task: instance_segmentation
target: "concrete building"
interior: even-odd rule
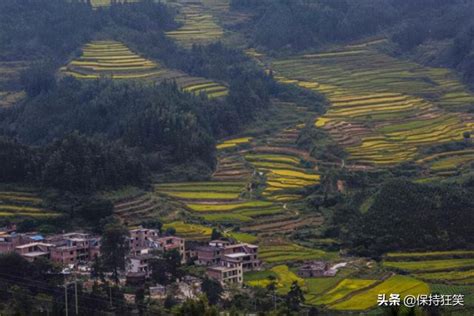
[[[139,228],[130,231],[130,251],[131,255],[139,255],[144,253],[148,253],[154,250],[162,252],[169,251],[175,249],[179,252],[184,263],[185,260],[185,239],[174,236],[160,236],[159,232],[153,229]]]
[[[100,254],[100,239],[91,235],[82,233],[69,233],[67,234],[57,235],[46,238],[47,242],[54,244],[50,251],[51,252],[50,257],[52,261],[65,265],[76,265],[82,263],[87,263],[91,261]]]
[[[139,254],[141,255],[137,255],[129,257],[129,263],[127,271],[135,273],[136,272],[142,272],[146,274],[148,276],[151,271],[150,267],[149,265],[151,260],[157,257],[150,254]]]
[[[211,266],[207,268],[207,276],[221,283],[224,286],[234,284],[241,285],[243,282],[243,270],[241,262],[234,260],[230,259],[226,259],[220,261],[218,265]]]
[[[197,247],[196,249],[197,257],[196,264],[209,266],[212,265],[217,265],[223,260],[228,260],[240,262],[244,271],[250,271],[260,268],[261,262],[258,258],[258,246],[245,243],[233,244],[227,241],[219,241],[211,241],[208,246]]]
[[[297,271],[297,275],[303,278],[316,277],[331,277],[336,275],[337,271],[337,269],[331,269],[328,263],[320,261],[316,261],[308,263],[307,263],[299,267]]]
[[[44,237],[41,235],[34,232],[30,233],[23,233],[19,234],[14,231],[8,231],[0,231],[0,254],[3,253],[14,252],[17,246],[24,245],[30,243],[35,243],[44,241]]]
[[[50,259],[50,253],[51,249],[55,246],[52,244],[43,243],[37,242],[33,242],[35,243],[30,243],[22,245],[16,246],[14,251],[19,254],[27,260],[31,262],[41,257],[41,258]]]

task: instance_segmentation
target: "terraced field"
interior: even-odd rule
[[[430,290],[429,286],[423,282],[407,276],[395,275],[373,287],[368,288],[351,296],[347,299],[337,303],[329,305],[329,308],[339,310],[351,310],[355,311],[362,310],[366,310],[377,305],[377,298],[379,294],[384,294],[389,295],[392,293],[400,294],[401,298],[402,298],[409,294],[410,295],[429,294]]]
[[[343,300],[352,293],[358,291],[363,290],[371,286],[377,282],[376,280],[356,279],[345,279],[340,282],[333,288],[325,293],[325,294],[314,301],[318,305],[328,305],[337,301]]]
[[[261,243],[259,253],[262,260],[266,262],[272,263],[301,261],[310,260],[323,260],[332,259],[338,256],[334,253],[328,252],[321,250],[304,247],[284,240],[276,239],[278,240],[268,241]]]
[[[474,284],[474,251],[461,250],[459,251],[450,251],[418,253],[399,253],[387,254],[383,264],[387,268],[402,270],[412,274],[415,278],[431,282],[441,282],[449,284]]]
[[[60,215],[59,213],[53,211],[47,210],[43,207],[43,201],[36,193],[27,191],[0,191],[0,218],[7,218],[11,220],[15,220],[27,218],[45,218],[56,217]]]
[[[271,276],[275,277],[275,281],[277,289],[277,293],[284,295],[288,292],[291,286],[294,281],[298,282],[300,286],[304,285],[304,280],[296,275],[296,274],[289,270],[288,266],[284,265],[279,265],[274,267],[267,271],[257,272],[252,272],[246,273],[244,278],[249,286],[253,286],[264,287],[268,286],[272,281],[267,277]]]
[[[252,139],[252,137],[240,137],[242,138],[237,138],[226,140],[220,143],[215,147],[220,150],[232,148],[235,148],[240,145],[244,144],[248,144]]]
[[[424,158],[421,151],[424,147],[463,139],[463,132],[474,131],[474,121],[471,116],[455,112],[474,102],[474,95],[470,93],[452,72],[446,69],[423,67],[417,64],[396,59],[379,52],[370,45],[362,46],[345,47],[341,51],[305,55],[279,60],[269,60],[257,55],[261,62],[272,69],[280,82],[296,85],[325,94],[331,103],[327,113],[316,121],[316,126],[327,131],[335,141],[344,147],[349,154],[349,163],[376,166],[388,166],[400,163]],[[446,156],[448,167],[469,161],[467,156],[463,159]],[[431,167],[434,171],[445,168],[442,162]]]
[[[131,3],[140,1],[138,0],[90,0],[90,2],[93,8],[107,7],[111,5],[113,3],[122,3],[120,4],[127,3]]]
[[[134,222],[138,219],[144,219],[152,215],[157,210],[161,207],[159,203],[151,194],[141,194],[131,198],[121,199],[114,203],[114,211],[119,217],[128,222]]]
[[[127,46],[120,42],[114,41],[94,41],[85,45],[80,57],[72,61],[66,66],[61,69],[62,74],[72,76],[79,79],[96,79],[104,77],[121,80],[141,80],[153,82],[171,81],[175,81],[184,91],[198,95],[202,93],[206,94],[210,98],[217,98],[226,96],[228,92],[227,87],[222,84],[217,83],[204,78],[190,76],[182,72],[166,68],[156,62],[147,59],[130,50]]]
[[[183,221],[176,221],[172,222],[166,223],[163,226],[164,229],[167,229],[171,227],[176,230],[176,234],[189,240],[209,240],[211,236],[212,232],[212,228],[203,225],[181,222]]]
[[[22,71],[26,69],[27,65],[25,62],[0,62],[0,108],[10,106],[14,104],[22,99],[26,96],[25,92],[21,88],[20,79],[20,75]]]
[[[182,0],[178,1],[174,1],[168,0],[167,3],[175,7],[178,13],[177,20],[183,25],[175,30],[166,33],[169,37],[175,40],[181,45],[188,48],[195,44],[205,45],[219,40],[223,37],[224,31],[208,8],[211,7],[217,10],[228,10],[228,2],[212,1],[207,0],[205,4],[201,1]]]

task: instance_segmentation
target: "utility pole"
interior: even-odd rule
[[[68,316],[68,290],[67,286],[68,288],[68,283],[67,283],[64,285],[65,289],[65,315]]]
[[[110,305],[111,309],[113,307],[112,302],[112,289],[110,285],[109,286],[109,291]]]
[[[78,292],[77,285],[77,281],[76,279],[74,283],[75,287],[75,312],[76,316],[80,315],[79,314],[78,301]]]

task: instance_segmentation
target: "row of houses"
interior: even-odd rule
[[[206,245],[201,245],[191,244],[187,247],[184,239],[175,236],[165,237],[158,237],[159,233],[154,230],[141,228],[131,231],[132,246],[131,251],[129,275],[135,278],[146,278],[151,272],[149,263],[155,256],[155,249],[163,250],[167,251],[173,249],[178,250],[181,256],[183,262],[193,261],[195,265],[207,266],[207,275],[224,285],[229,284],[243,284],[243,272],[260,269],[261,262],[258,258],[258,246],[246,243],[233,243],[227,240],[215,240],[210,242]]]
[[[258,259],[258,246],[246,243],[233,243],[227,240],[214,240],[205,245],[190,244],[187,250],[185,239],[175,236],[162,236],[158,230],[141,228],[130,230],[130,253],[128,259],[127,278],[136,282],[141,282],[151,275],[150,262],[155,258],[159,258],[161,253],[175,249],[180,255],[183,263],[191,261],[195,264],[207,267],[207,275],[224,285],[229,284],[243,284],[243,272],[259,269],[262,262]],[[100,256],[100,237],[85,233],[77,232],[47,236],[35,233],[17,233],[13,230],[2,230],[0,234],[0,253],[15,252],[19,254],[29,261],[33,261],[40,257],[48,259],[65,267],[76,269],[81,266],[88,266],[96,256]]]

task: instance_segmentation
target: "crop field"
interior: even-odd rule
[[[131,198],[121,199],[114,203],[114,213],[126,221],[131,223],[136,222],[137,219],[144,219],[151,216],[158,210],[162,208],[161,202],[154,197],[150,194],[141,194],[136,196],[132,196]]]
[[[406,271],[416,278],[423,281],[433,283],[439,282],[450,286],[463,285],[474,285],[474,251],[464,250],[458,250],[456,251],[413,252],[411,253],[389,253],[385,255],[385,260],[382,266]],[[446,294],[444,291],[442,294]]]
[[[291,285],[294,281],[298,282],[300,286],[304,286],[304,280],[291,271],[289,269],[287,265],[279,265],[272,268],[268,271],[250,272],[245,274],[244,279],[249,286],[265,287],[271,283],[271,280],[267,277],[271,276],[275,276],[276,280],[277,293],[283,295],[287,293],[290,289]]]
[[[163,226],[164,229],[167,229],[171,227],[175,229],[177,235],[190,240],[208,240],[210,237],[212,232],[212,228],[205,226],[197,224],[190,223],[186,223],[182,221],[176,221],[172,222],[166,223]]]
[[[314,301],[315,304],[320,305],[327,305],[343,299],[350,295],[351,293],[367,288],[377,282],[376,280],[354,279],[344,279],[333,288],[320,297]]]
[[[242,144],[248,144],[252,139],[252,137],[242,137],[240,138],[236,138],[227,140],[220,143],[216,146],[216,148],[221,150],[223,149],[234,148]]]
[[[326,113],[315,122],[316,126],[323,129],[349,153],[349,163],[376,166],[387,166],[423,158],[422,149],[424,147],[463,139],[463,133],[474,130],[474,119],[466,114],[462,116],[454,111],[473,103],[474,97],[458,79],[454,73],[445,69],[423,67],[417,64],[396,59],[379,52],[368,45],[364,47],[347,47],[339,51],[298,56],[270,61],[271,68],[279,81],[323,93],[329,100],[331,104]],[[466,156],[462,158],[453,158],[445,157],[446,161],[441,161],[430,166],[435,172],[440,169],[469,162],[472,157]]]
[[[177,21],[183,25],[175,30],[166,32],[167,36],[168,36],[176,41],[181,45],[188,48],[195,44],[208,44],[219,40],[224,36],[224,31],[218,23],[217,19],[212,15],[200,1],[193,2],[189,1],[168,1],[168,3],[176,8],[178,12]],[[210,3],[207,5],[216,5]]]
[[[449,281],[455,281],[469,279],[474,278],[474,270],[472,269],[470,270],[450,271],[446,272],[442,272],[424,273],[414,274],[414,276],[420,279],[431,281],[444,281],[442,280]]]
[[[90,2],[93,8],[106,7],[110,6],[112,2],[112,0],[90,0]],[[120,3],[124,4],[125,3],[131,3],[140,1],[138,0],[115,0],[116,3]]]
[[[72,76],[79,79],[96,79],[104,77],[115,79],[128,80],[142,80],[154,82],[169,81],[175,81],[180,88],[184,91],[198,95],[204,93],[210,98],[218,98],[227,95],[228,90],[225,85],[203,78],[190,76],[182,72],[166,68],[156,62],[147,59],[130,50],[127,46],[120,42],[109,40],[111,41],[94,41],[87,44],[83,47],[82,54],[79,58],[73,60],[67,65],[61,68],[62,74]]]
[[[26,95],[22,89],[22,85],[20,83],[20,76],[21,72],[27,68],[27,62],[14,61],[16,62],[0,62],[0,108],[10,106],[14,104],[23,99]]]
[[[400,294],[402,298],[408,295],[429,294],[430,290],[429,286],[423,282],[407,276],[396,275],[391,277],[379,284],[366,290],[352,296],[347,299],[328,306],[332,309],[341,310],[366,310],[377,305],[377,296],[380,294],[385,294],[389,295],[392,293]]]
[[[426,258],[434,258],[432,257],[441,258],[466,257],[474,257],[474,251],[470,250],[456,250],[452,251],[443,251],[421,252],[396,252],[388,253],[384,256],[390,260],[396,260],[400,259],[404,260],[422,260]]]
[[[301,157],[301,155],[295,147],[297,138],[299,134],[299,127],[288,128],[274,135],[267,138],[265,147],[260,147],[260,151],[255,151],[245,155],[245,159],[258,171],[264,173],[266,178],[266,188],[262,194],[269,200],[283,202],[287,202],[297,200],[302,197],[293,191],[308,186],[319,185],[320,177],[316,170],[307,167],[302,164],[305,157]],[[278,149],[281,149],[279,154]],[[281,152],[286,152],[284,155]]]
[[[264,244],[260,245],[260,251],[259,249],[260,258],[266,262],[273,263],[282,262],[301,261],[310,260],[329,259],[337,257],[335,253],[326,252],[322,250],[309,248],[298,245],[293,243],[287,242],[280,242],[278,243],[268,244]]]
[[[215,171],[212,177],[214,180],[223,181],[241,181],[248,182],[252,175],[253,171],[246,163],[244,159],[240,156],[231,154],[232,155],[219,155],[218,159],[218,163]]]
[[[255,235],[250,234],[246,233],[238,232],[229,232],[225,235],[236,240],[240,242],[249,243],[255,243],[258,241],[258,237]]]
[[[56,217],[60,215],[59,213],[44,209],[42,205],[43,203],[42,199],[36,194],[31,192],[9,191],[0,191],[0,218],[8,218],[12,220],[21,219],[26,217],[37,218],[41,218]]]
[[[453,269],[468,268],[474,268],[474,258],[468,258],[466,259],[455,259],[433,260],[411,261],[384,261],[383,266],[389,268],[394,268],[410,272],[423,271],[429,272],[430,271],[448,271]]]
[[[102,77],[109,77],[115,79],[142,79],[158,77],[166,71],[158,64],[144,58],[131,51],[127,46],[119,42],[113,41],[94,41],[85,45],[83,49],[82,54],[79,58],[70,62],[63,70],[65,74],[73,76],[80,79],[96,79]]]

